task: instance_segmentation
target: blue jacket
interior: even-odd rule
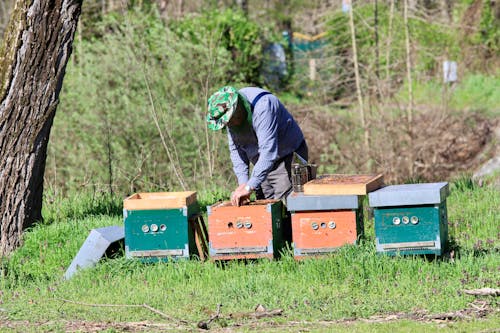
[[[260,97],[254,106],[252,116],[252,126],[246,124],[241,128],[228,128],[228,136],[230,155],[233,165],[233,169],[238,179],[239,184],[247,183],[253,189],[258,188],[265,179],[276,161],[292,153],[297,149],[304,139],[303,133],[297,123],[277,97],[269,93]],[[254,104],[254,99],[265,90],[253,87],[247,87],[238,91],[247,98],[250,104]],[[250,161],[254,166],[249,179],[249,165]]]

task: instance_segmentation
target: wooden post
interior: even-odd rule
[[[353,16],[353,11],[354,9],[351,3],[351,7],[349,11],[349,22],[350,26],[354,66],[356,86],[357,96],[358,101],[361,124],[364,132],[364,142],[365,152],[367,157],[367,164],[370,160],[369,138],[369,134],[368,129],[366,122],[361,87],[359,71],[357,53],[356,39],[355,32],[355,28]]]
[[[390,6],[389,21],[388,34],[386,44],[386,77],[385,77],[387,84],[387,88],[390,92],[390,85],[391,87],[390,80],[390,53],[392,41],[392,33],[394,14],[395,0],[390,0]]]
[[[374,28],[375,50],[375,68],[376,84],[376,88],[377,92],[376,93],[377,98],[379,101],[381,97],[380,80],[380,56],[379,43],[378,20],[378,0],[374,0]]]
[[[413,178],[413,162],[414,158],[413,143],[413,135],[412,131],[413,115],[413,100],[412,79],[411,70],[412,72],[411,59],[410,38],[409,34],[408,13],[408,0],[404,0],[404,21],[405,31],[406,53],[406,57],[408,89],[407,121],[407,134],[409,138],[409,157],[408,166],[409,176]]]
[[[316,77],[316,63],[314,58],[310,58],[312,59],[309,59],[309,77],[311,81],[315,81]]]

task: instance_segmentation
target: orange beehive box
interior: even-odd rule
[[[287,237],[290,233],[290,224],[285,221],[282,202],[278,200],[259,200],[246,205],[237,207],[228,202],[220,203],[207,207],[209,242],[209,253],[212,260],[248,259],[267,258],[277,258],[286,245]]]
[[[359,197],[355,195],[308,195],[292,192],[287,198],[287,207],[291,214],[292,234],[294,253],[295,259],[299,259],[309,256],[316,256],[332,252],[342,246],[349,244],[355,244],[363,232],[363,223],[362,208],[359,201]]]
[[[362,232],[362,219],[359,215],[358,211],[352,210],[335,210],[333,211],[310,211],[296,212],[292,214],[292,229],[294,253],[294,258],[299,259],[306,256],[327,254],[334,251],[340,247],[349,244],[355,244]]]

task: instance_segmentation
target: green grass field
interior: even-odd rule
[[[122,224],[121,198],[98,198],[84,195],[54,200],[44,208],[45,223],[36,226],[25,233],[25,244],[9,258],[1,261],[0,302],[0,331],[38,332],[95,331],[115,332],[132,331],[197,330],[197,322],[210,320],[221,303],[220,316],[208,324],[209,330],[265,331],[288,332],[304,331],[381,332],[446,331],[455,332],[493,332],[500,327],[499,303],[497,298],[466,295],[463,291],[487,287],[500,289],[500,192],[496,189],[459,181],[452,184],[448,205],[450,236],[455,251],[452,257],[428,258],[420,256],[392,257],[377,254],[374,245],[373,220],[365,220],[365,239],[357,246],[348,246],[325,258],[295,261],[289,253],[277,261],[229,262],[226,266],[210,262],[189,261],[147,264],[125,259],[123,255],[102,261],[94,268],[83,270],[67,281],[61,277],[91,230],[97,227]],[[256,318],[255,307],[260,304],[268,310],[282,310],[279,316]],[[201,205],[213,203],[213,194],[200,194],[199,199]]]

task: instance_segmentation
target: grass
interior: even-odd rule
[[[477,185],[466,187],[460,183],[455,183],[452,187],[451,195],[449,200],[452,204],[458,202],[452,208],[449,213],[450,234],[454,239],[459,247],[465,249],[472,249],[476,251],[500,251],[500,217],[499,212],[500,202],[500,198],[498,189],[494,187],[477,188]],[[453,191],[453,187],[460,189]]]
[[[274,327],[278,331],[345,331],[380,332],[390,330],[398,332],[437,330],[438,324],[405,319],[394,322],[364,323],[360,318],[401,314],[437,314],[467,309],[476,298],[463,294],[463,290],[485,287],[498,288],[500,279],[500,242],[498,232],[500,208],[500,193],[495,189],[460,180],[450,185],[452,190],[448,202],[450,233],[456,250],[453,258],[427,258],[422,256],[392,257],[377,254],[373,242],[373,221],[366,220],[367,237],[359,246],[348,246],[327,257],[296,262],[289,253],[278,261],[259,260],[247,262],[235,261],[222,265],[210,262],[186,261],[151,264],[144,264],[121,257],[101,261],[95,268],[83,270],[67,281],[61,277],[91,229],[104,226],[122,224],[122,217],[113,208],[104,213],[102,207],[115,207],[116,199],[91,200],[83,195],[78,199],[57,200],[45,209],[46,216],[54,216],[50,223],[40,224],[25,233],[25,244],[9,258],[2,259],[0,289],[0,321],[29,321],[19,331],[65,331],[67,322],[108,322],[108,332],[122,331],[118,326],[114,328],[112,323],[149,321],[174,324],[140,305],[146,304],[178,320],[186,320],[188,324],[178,324],[178,329],[195,329],[196,323],[209,318],[220,303],[224,318],[211,324],[212,328],[232,327],[241,331],[270,330]],[[444,323],[439,329],[453,331],[474,331],[500,327],[498,311],[484,319]],[[283,308],[283,316],[260,320],[238,319],[238,314],[252,312],[259,303],[270,309]],[[201,195],[200,202],[207,203],[225,194],[206,194]],[[104,307],[70,303],[63,300],[92,304],[116,304],[129,306]],[[485,298],[490,307],[498,309],[498,301],[494,298]],[[227,316],[234,313],[233,320]]]
[[[498,87],[500,84],[500,79],[498,75],[488,76],[477,74],[465,76],[463,81],[459,83],[456,90],[453,92],[451,100],[451,106],[456,109],[478,109],[483,111],[487,114],[494,117],[498,117],[500,111],[499,107],[500,103],[500,94]]]
[[[498,88],[500,80],[498,75],[468,74],[452,86],[445,87],[442,81],[436,80],[429,80],[424,83],[420,82],[414,82],[413,91],[415,104],[426,105],[441,105],[447,100],[448,107],[452,110],[470,110],[477,111],[488,117],[495,118],[499,116],[500,94]],[[396,97],[405,102],[408,98],[407,91],[407,87],[402,87]]]

